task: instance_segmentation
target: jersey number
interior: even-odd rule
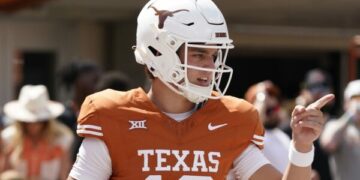
[[[212,180],[212,178],[208,176],[196,176],[184,175],[178,180]],[[150,175],[144,180],[162,180],[162,179],[161,175]]]

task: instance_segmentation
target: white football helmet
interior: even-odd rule
[[[233,48],[232,41],[229,37],[227,26],[224,18],[221,12],[215,4],[210,0],[150,0],[143,8],[138,17],[137,38],[135,53],[136,61],[141,64],[145,64],[154,77],[158,78],[163,82],[171,89],[177,93],[182,95],[192,102],[197,103],[201,102],[209,98],[214,99],[219,98],[224,95],[230,83],[233,71],[231,67],[225,65],[227,55],[230,48]],[[216,68],[208,68],[193,66],[187,64],[187,51],[189,47],[204,48],[213,48],[218,49],[218,55],[215,64]],[[211,72],[213,75],[212,81],[209,86],[199,86],[189,82],[187,75],[188,69],[192,69]],[[177,53],[178,50],[183,44],[185,48],[185,58],[182,63]],[[223,73],[228,73],[226,82],[222,84],[223,89],[219,86],[223,77]]]

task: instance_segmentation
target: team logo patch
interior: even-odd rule
[[[130,125],[129,130],[138,129],[147,129],[146,124],[146,120],[129,120]]]
[[[164,27],[165,20],[169,17],[173,17],[175,13],[176,13],[184,11],[189,12],[189,10],[185,9],[181,9],[173,11],[163,10],[159,10],[155,7],[152,5],[151,5],[147,8],[151,8],[155,11],[155,15],[159,16],[159,21],[158,28],[161,29]],[[191,25],[190,23],[189,25]]]
[[[208,124],[208,129],[209,131],[213,131],[217,129],[221,128],[227,125],[227,123],[216,125],[214,125],[211,123]]]

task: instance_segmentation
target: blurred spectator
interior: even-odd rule
[[[100,77],[101,72],[99,67],[94,64],[81,62],[73,62],[64,67],[61,72],[61,80],[64,85],[68,91],[70,99],[65,103],[65,109],[64,113],[60,115],[58,119],[63,123],[69,127],[72,131],[75,137],[74,143],[72,147],[72,161],[74,162],[79,148],[82,140],[79,136],[76,135],[77,123],[77,118],[79,113],[80,107],[86,96],[90,95],[96,91],[96,85]]]
[[[0,175],[0,179],[3,180],[25,180],[25,176],[21,175],[22,174],[15,170],[9,170],[2,172]]]
[[[3,129],[4,125],[5,118],[1,113],[0,115],[0,130]]]
[[[311,103],[325,95],[331,93],[333,93],[333,88],[332,79],[330,75],[326,72],[320,69],[314,69],[307,72],[303,86],[303,87],[300,92],[300,94],[296,99],[296,104],[305,106]],[[333,105],[334,101],[331,101],[325,108],[324,106],[325,110],[328,110],[331,105]]]
[[[129,89],[130,87],[130,81],[129,77],[125,74],[121,72],[115,71],[110,71],[112,72],[107,72],[102,75],[96,87],[97,91],[99,91],[107,89],[112,89],[120,91],[125,91]]]
[[[76,118],[78,114],[80,107],[86,96],[95,92],[96,90],[96,85],[100,77],[100,71],[99,67],[94,64],[81,62],[73,62],[62,68],[60,73],[61,77],[61,81],[65,86],[71,98],[66,104],[66,109],[65,113],[61,116],[60,120],[65,124],[72,128],[76,127]]]
[[[324,131],[320,138],[322,147],[331,154],[331,166],[333,171],[334,179],[339,180],[354,180],[359,179],[360,175],[359,166],[360,168],[360,99],[360,80],[354,80],[349,83],[346,88],[344,92],[344,108],[345,112],[338,120],[330,121],[326,124]]]
[[[0,140],[0,172],[2,172],[4,168],[4,153],[3,151],[4,149],[1,137]],[[0,116],[0,133],[1,133],[4,127],[3,125],[4,117],[1,113]]]
[[[332,78],[327,72],[320,69],[312,69],[306,73],[305,80],[299,96],[296,99],[296,104],[306,106],[310,104],[319,98],[325,95],[333,92]],[[332,179],[330,171],[329,161],[328,154],[324,151],[320,145],[319,140],[314,141],[315,150],[315,154],[314,161],[311,167],[318,172],[316,173],[320,176],[319,178],[323,180],[330,180]],[[325,119],[329,120],[330,116],[329,111],[334,104],[330,101],[327,105],[322,108],[324,115]],[[289,128],[285,131],[291,136],[291,128]]]
[[[68,151],[73,140],[73,136],[70,130],[64,125],[54,119],[64,111],[64,106],[58,102],[50,101],[47,89],[42,85],[25,85],[20,92],[19,99],[14,101],[8,102],[4,107],[4,111],[6,116],[15,122],[3,130],[1,134],[5,150],[5,170],[9,170],[13,169],[20,173],[20,175],[29,179],[44,179],[51,180],[66,179],[68,173],[70,168],[70,159]]]
[[[285,116],[284,115],[284,111],[282,111],[280,101],[280,89],[270,81],[264,81],[251,86],[247,91],[245,95],[245,99],[254,105],[257,109],[259,113],[261,119],[265,128],[265,132],[264,149],[263,151],[265,155],[270,161],[275,168],[281,172],[284,173],[289,161],[287,156],[284,156],[284,154],[288,154],[288,150],[290,145],[290,140],[289,136],[285,133],[278,127],[283,120],[290,118]]]

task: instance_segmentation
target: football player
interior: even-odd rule
[[[255,108],[244,100],[224,95],[231,79],[233,70],[224,63],[229,49],[233,48],[225,20],[221,12],[211,0],[150,0],[143,8],[138,17],[137,40],[135,51],[136,62],[144,65],[151,79],[151,89],[146,93],[140,88],[124,92],[107,90],[88,96],[82,106],[78,121],[77,134],[85,137],[76,160],[68,179],[115,179],[178,180],[243,179],[281,179],[282,175],[272,166],[262,153],[264,129]],[[290,162],[284,175],[284,179],[309,179],[313,157],[313,141],[317,139],[323,127],[324,121],[320,108],[333,98],[333,95],[327,95],[307,107],[296,106],[292,114],[293,140],[289,155]]]

